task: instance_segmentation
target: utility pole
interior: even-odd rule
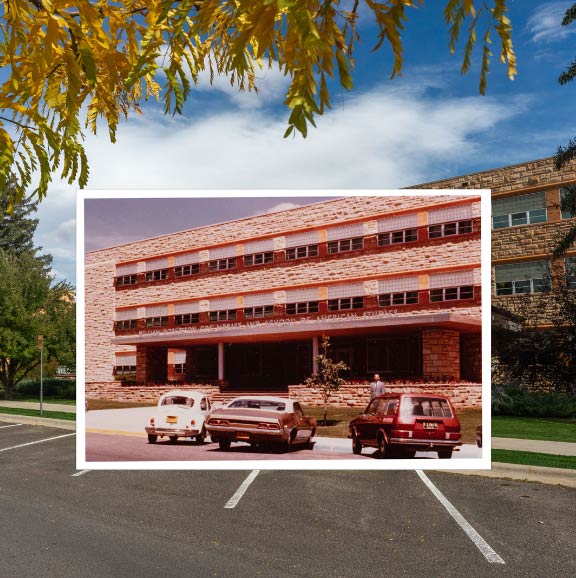
[[[44,415],[43,414],[43,357],[44,339],[43,335],[38,335],[38,348],[40,351],[40,416]]]

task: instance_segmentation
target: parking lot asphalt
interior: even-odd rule
[[[414,471],[328,472],[258,471],[233,509],[225,507],[246,481],[247,471],[75,471],[74,432],[24,425],[0,429],[0,517],[4,531],[0,545],[0,578],[134,578],[141,575],[205,578],[210,576],[324,578],[370,576],[374,577],[495,578],[532,578],[576,575],[576,561],[573,554],[575,489],[530,483],[427,472],[430,481],[474,531],[469,535]],[[475,532],[502,562],[490,561],[471,537]]]

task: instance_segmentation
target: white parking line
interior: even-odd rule
[[[484,556],[490,563],[505,564],[505,562],[487,543],[469,523],[465,519],[460,513],[448,500],[425,474],[420,469],[415,471],[424,483],[446,509]]]
[[[235,493],[226,504],[224,507],[226,509],[230,509],[234,508],[238,503],[248,488],[257,476],[261,470],[253,470],[248,476]]]
[[[12,424],[10,425],[0,426],[0,429],[2,429],[6,428],[22,426],[24,424]]]
[[[11,450],[32,445],[46,442],[58,439],[73,436],[77,433],[72,433],[70,434],[66,434],[50,438],[48,438],[14,446],[0,449],[0,452],[8,451]]]
[[[91,470],[86,469],[88,470],[82,470],[75,473],[70,476],[72,477],[78,477],[91,471]]]

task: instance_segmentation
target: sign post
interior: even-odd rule
[[[44,339],[43,335],[38,335],[38,348],[40,351],[40,416],[44,415],[43,414],[43,357]]]

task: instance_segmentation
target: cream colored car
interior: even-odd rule
[[[160,397],[157,408],[145,429],[148,435],[148,442],[152,444],[157,442],[158,438],[167,437],[171,443],[175,443],[180,437],[194,438],[197,443],[203,443],[206,437],[205,420],[211,409],[211,404],[207,395],[201,392],[186,390],[171,390]]]

